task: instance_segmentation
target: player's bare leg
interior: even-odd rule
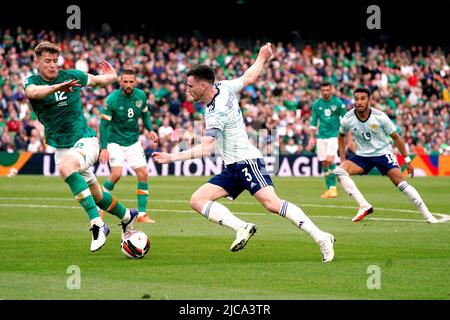
[[[273,186],[266,186],[255,193],[254,196],[268,211],[279,215],[287,219],[303,231],[310,235],[317,244],[319,244],[323,258],[323,262],[331,262],[334,258],[334,252],[333,245],[335,241],[334,236],[319,229],[306,215],[299,207],[285,200],[280,199],[276,194]]]
[[[229,249],[234,252],[240,250],[244,247],[248,240],[256,231],[256,227],[254,224],[248,223],[240,219],[231,213],[228,208],[216,201],[215,200],[228,196],[228,192],[221,187],[210,183],[207,183],[198,188],[191,197],[190,204],[191,208],[200,213],[209,220],[215,223],[226,226],[234,230],[237,234],[236,239]]]
[[[423,200],[418,192],[414,187],[410,185],[404,180],[402,172],[399,168],[393,168],[387,172],[387,176],[389,177],[392,182],[398,189],[401,192],[407,197],[409,201],[417,207],[421,212],[424,218],[427,222],[431,224],[437,223],[440,221],[431,214]]]
[[[364,197],[356,186],[354,182],[351,178],[352,175],[365,174],[364,170],[360,167],[351,161],[345,160],[335,171],[336,175],[341,184],[343,188],[359,205],[359,209],[357,213],[353,218],[352,221],[355,222],[361,221],[364,217],[374,211],[372,206]]]

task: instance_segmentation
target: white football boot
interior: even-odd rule
[[[99,226],[94,224],[90,230],[91,232],[92,230],[92,239],[90,248],[91,252],[94,252],[100,249],[105,244],[106,240],[106,238],[110,232],[110,231],[107,225],[105,223],[103,226]]]
[[[243,227],[239,228],[237,231],[237,235],[235,240],[232,244],[230,248],[231,251],[234,252],[238,251],[244,248],[246,244],[253,234],[256,233],[257,229],[256,225],[251,223],[250,223]]]
[[[434,216],[430,216],[430,217],[426,219],[427,223],[433,224],[440,223],[440,221],[436,218]]]
[[[320,249],[322,253],[322,261],[326,263],[331,262],[334,258],[334,244],[336,240],[334,236],[328,233],[324,232],[325,238],[319,242]]]

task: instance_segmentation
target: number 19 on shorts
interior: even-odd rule
[[[396,157],[392,154],[386,154],[385,156],[387,157],[388,161],[389,164],[393,164],[398,165]]]

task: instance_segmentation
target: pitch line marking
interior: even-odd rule
[[[51,205],[42,205],[20,204],[0,204],[0,207],[14,207],[37,208],[60,209],[80,209],[80,206],[73,206]],[[425,222],[422,218],[421,220],[415,219],[391,218],[378,218],[366,217],[365,220],[384,221],[399,221],[416,222],[420,222],[424,223]],[[191,210],[164,209],[152,209],[152,211],[159,212],[185,213],[195,213],[195,211]],[[310,217],[317,218],[343,219],[351,219],[348,217],[338,216],[309,215]],[[239,215],[246,215],[263,216],[269,214],[267,213],[241,212],[233,212]],[[450,221],[450,216],[445,214],[435,214],[441,216],[441,219],[438,219],[442,222]]]
[[[74,198],[70,198],[46,197],[0,197],[0,200],[28,200],[51,201],[65,201],[72,202]],[[316,207],[323,208],[346,209],[359,209],[355,206],[339,205],[329,205],[301,203],[294,203],[300,207]],[[405,209],[398,209],[390,208],[374,207],[375,211],[389,211],[407,213],[421,213],[417,210]],[[189,200],[175,200],[153,199],[149,199],[149,202],[172,203],[188,203]],[[225,205],[249,205],[258,204],[257,200],[253,202],[247,201],[238,201],[240,202],[227,201]],[[447,213],[437,212],[430,212],[430,213],[441,216],[444,221],[450,221],[450,217]],[[120,199],[121,202],[135,202],[137,199],[129,199]]]

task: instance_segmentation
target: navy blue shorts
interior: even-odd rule
[[[387,155],[372,157],[366,157],[355,155],[349,158],[348,160],[351,161],[360,167],[365,171],[365,174],[368,174],[375,166],[379,170],[382,175],[386,175],[388,171],[394,168],[399,168],[396,156],[392,154],[385,154]]]
[[[250,159],[227,165],[226,165],[224,170],[220,174],[213,177],[207,182],[221,187],[228,192],[229,196],[235,199],[245,190],[248,190],[252,196],[253,195],[262,188],[266,186],[273,185],[272,181],[266,170],[265,164],[263,159]]]

